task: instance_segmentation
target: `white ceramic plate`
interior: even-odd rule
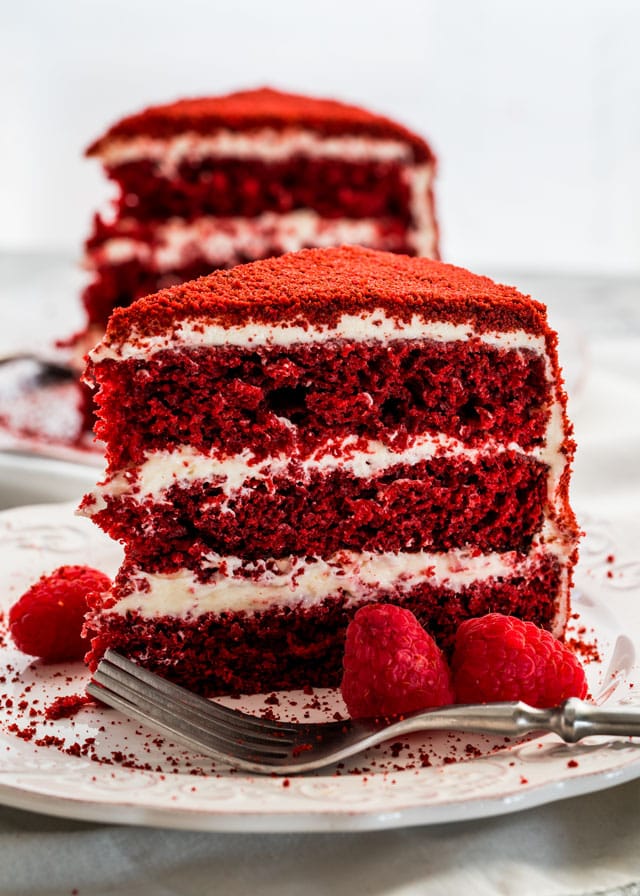
[[[52,457],[46,457],[14,451],[0,451],[0,511],[15,506],[39,503],[55,503],[63,501],[73,501],[79,503],[83,495],[94,486],[103,473],[98,464],[77,463]]]
[[[592,739],[570,747],[551,736],[513,743],[463,735],[413,736],[404,742],[375,749],[344,766],[311,776],[293,778],[246,776],[189,753],[107,709],[84,707],[73,718],[48,719],[44,711],[60,696],[81,694],[88,678],[82,664],[45,666],[15,651],[5,631],[0,658],[0,803],[72,818],[206,830],[278,831],[356,830],[436,823],[500,814],[604,788],[640,776],[640,742],[623,739]],[[586,664],[591,690],[602,702],[640,704],[640,672],[633,644],[640,644],[640,567],[618,533],[600,521],[581,518],[587,530],[574,600],[573,630],[600,654]],[[0,607],[6,610],[33,580],[63,563],[87,563],[113,574],[121,552],[88,521],[74,517],[71,504],[24,507],[0,513]],[[271,698],[262,696],[234,703],[254,710],[270,709],[282,717],[324,718],[345,709],[334,691],[319,691],[313,694],[283,693]]]

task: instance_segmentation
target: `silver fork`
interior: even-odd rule
[[[337,762],[384,741],[418,731],[443,730],[469,731],[519,737],[532,732],[553,732],[570,744],[590,735],[640,736],[640,712],[622,707],[604,709],[574,698],[552,709],[538,709],[521,702],[453,706],[416,712],[386,724],[379,724],[372,720],[349,720],[324,723],[289,723],[260,718],[201,697],[150,672],[112,650],[107,650],[86,690],[90,695],[131,717],[160,729],[198,752],[242,770],[256,773],[291,774],[313,771]]]

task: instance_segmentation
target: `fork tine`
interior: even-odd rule
[[[177,743],[182,742],[197,752],[247,772],[288,774],[314,770],[352,754],[361,748],[362,732],[350,723],[337,722],[317,723],[280,723],[267,720],[211,702],[144,669],[113,651],[107,651],[86,691],[92,696],[118,709],[124,714],[167,733]],[[378,732],[375,743],[381,739]]]
[[[174,700],[169,700],[161,693],[118,670],[113,674],[113,669],[101,665],[96,671],[93,677],[95,683],[127,700],[130,705],[140,707],[145,711],[154,715],[160,713],[175,724],[181,725],[186,721],[194,731],[200,731],[206,737],[212,736],[227,749],[235,753],[239,743],[249,749],[270,752],[280,755],[293,745],[290,737],[274,737],[270,731],[260,732],[256,728],[246,731],[240,727],[234,730],[224,726],[202,714],[199,707],[195,708]]]
[[[283,747],[289,747],[294,743],[290,735],[279,735],[267,729],[263,731],[258,727],[245,728],[241,718],[236,726],[221,723],[215,716],[202,711],[209,709],[209,701],[202,698],[198,698],[204,705],[185,703],[174,698],[168,700],[165,693],[147,685],[120,669],[101,663],[93,676],[93,681],[100,686],[120,695],[133,704],[167,711],[180,720],[185,719],[192,725],[208,734],[213,731],[218,739],[228,744],[229,748],[234,748],[237,743],[245,743],[249,746],[269,748],[271,745],[277,752],[281,752]]]
[[[109,671],[113,678],[126,681],[133,689],[140,685],[148,687],[170,699],[185,704],[212,721],[244,735],[254,732],[262,737],[270,733],[279,738],[296,735],[296,728],[288,723],[264,719],[201,697],[149,671],[119,654],[110,648],[105,654],[99,665],[99,669],[105,672]],[[123,674],[124,678],[119,678],[119,673]]]
[[[153,727],[163,729],[174,740],[186,743],[200,753],[231,764],[258,769],[262,766],[269,766],[274,762],[287,760],[289,753],[285,745],[276,753],[274,747],[229,741],[219,737],[215,730],[204,728],[166,706],[139,698],[133,703],[126,694],[92,682],[87,686],[87,693],[118,709],[126,715],[145,723],[151,723]]]
[[[88,693],[122,712],[126,716],[165,733],[176,743],[181,743],[193,750],[198,754],[207,756],[232,766],[253,771],[262,771],[270,768],[268,761],[263,761],[252,752],[238,747],[237,751],[230,751],[227,745],[220,745],[213,736],[206,737],[201,731],[191,731],[188,725],[180,722],[180,730],[176,730],[170,722],[160,719],[157,715],[146,712],[115,693],[95,684],[89,684],[87,688]]]

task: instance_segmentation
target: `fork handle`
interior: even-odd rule
[[[440,728],[460,731],[464,730],[509,736],[519,736],[534,732],[546,731],[555,733],[566,742],[573,743],[587,736],[600,735],[640,736],[640,712],[636,709],[629,709],[624,707],[602,708],[571,697],[561,705],[547,709],[539,709],[522,702],[498,703],[454,706],[425,712],[419,711],[394,724],[387,729],[387,734],[401,734]]]

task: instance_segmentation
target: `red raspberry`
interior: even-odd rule
[[[12,607],[9,614],[9,629],[16,645],[23,652],[40,658],[47,662],[80,659],[89,648],[89,641],[82,637],[82,628],[87,607],[87,595],[96,591],[106,591],[111,585],[110,579],[103,573],[90,567],[69,565],[60,567],[50,574],[42,576]]]
[[[452,660],[452,673],[457,702],[462,703],[513,701],[521,700],[533,706],[541,708],[555,706],[570,697],[584,698],[587,692],[587,683],[584,671],[575,655],[563,644],[546,631],[532,623],[497,613],[493,613],[463,622],[458,628]]]
[[[440,650],[410,611],[392,605],[372,604],[363,607],[357,611],[347,630],[343,663],[344,671],[341,688],[343,698],[352,718],[373,717],[406,714],[416,710],[453,703],[453,691],[451,687],[448,668]]]

